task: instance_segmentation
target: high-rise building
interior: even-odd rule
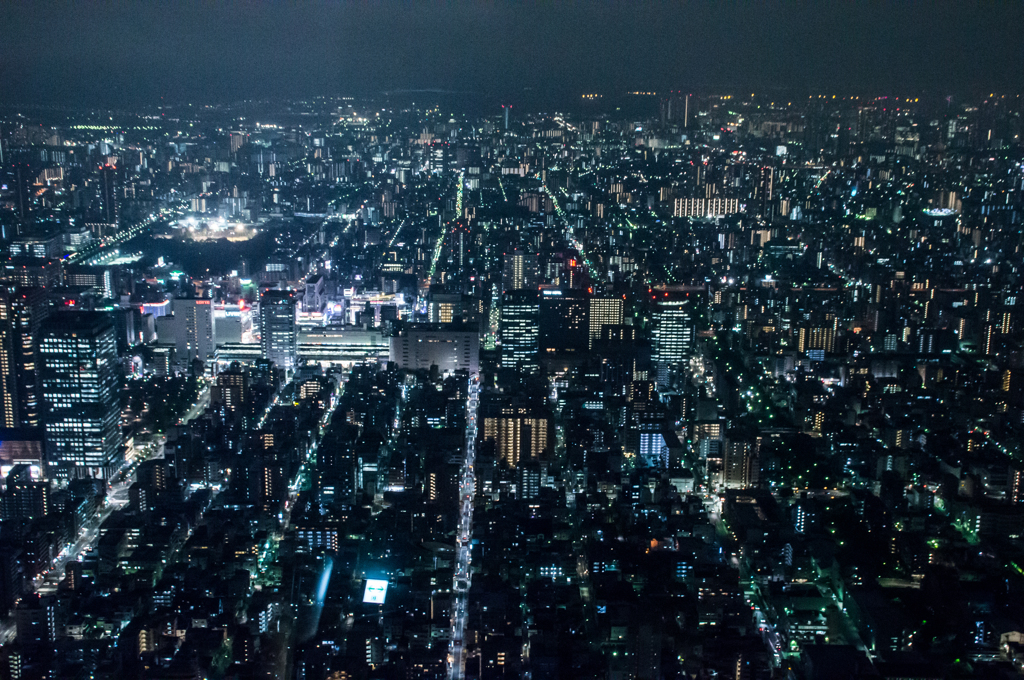
[[[722,469],[722,484],[725,488],[736,489],[749,488],[757,485],[760,471],[759,454],[759,442],[751,437],[729,433],[726,438]]]
[[[262,356],[271,361],[279,368],[289,372],[297,366],[297,337],[296,300],[293,291],[265,290],[260,297],[260,323]]]
[[[538,282],[538,266],[536,254],[518,249],[503,255],[502,287],[504,291],[536,288]]]
[[[439,324],[451,323],[458,317],[462,317],[462,296],[459,294],[437,293],[430,293],[428,301],[428,319],[430,323]]]
[[[430,146],[430,151],[428,159],[430,173],[442,173],[447,169],[450,155],[449,146],[447,142],[439,141],[434,141]]]
[[[664,425],[656,419],[642,419],[637,428],[637,462],[645,467],[653,469],[668,469],[670,460],[669,449],[664,434]]]
[[[242,413],[243,406],[248,398],[248,383],[246,374],[240,370],[229,369],[218,373],[215,384],[211,387],[211,404],[222,407],[229,414],[235,414]]]
[[[673,296],[659,297],[653,313],[653,360],[656,366],[658,382],[662,384],[667,383],[670,368],[684,363],[693,346],[694,328],[694,311],[695,297],[688,294],[683,297]]]
[[[119,203],[117,193],[117,170],[115,166],[106,164],[100,168],[101,188],[101,219],[105,224],[112,225],[118,224],[119,212]]]
[[[757,206],[758,214],[763,217],[772,218],[772,213],[774,192],[774,167],[767,165],[756,169],[756,178],[755,197]]]
[[[743,211],[738,199],[733,198],[676,198],[674,202],[674,217],[712,217],[732,214]]]
[[[32,656],[37,652],[40,656],[53,647],[57,638],[56,620],[57,598],[52,595],[41,597],[37,595],[29,595],[21,600],[16,607],[14,614],[17,642],[22,651],[28,652]]]
[[[543,471],[540,464],[535,461],[525,462],[520,464],[518,469],[519,473],[519,485],[517,491],[518,498],[525,500],[535,499],[540,495],[540,491],[542,484]]]
[[[491,409],[483,416],[482,440],[494,440],[497,459],[505,465],[511,468],[517,467],[521,461],[538,461],[549,444],[549,436],[552,431],[548,415],[523,406],[510,405]]]
[[[17,214],[20,220],[27,220],[31,208],[31,196],[30,192],[31,182],[30,177],[31,173],[31,169],[27,163],[14,163],[14,177],[15,205]]]
[[[589,349],[593,349],[595,341],[600,341],[602,337],[602,328],[606,326],[622,326],[623,320],[624,300],[619,297],[591,297],[589,303]]]
[[[0,288],[0,423],[5,428],[16,428],[20,422],[18,406],[16,377],[15,332],[12,318],[13,312],[9,295],[4,289]]]
[[[66,312],[51,316],[43,322],[39,341],[40,379],[44,409],[44,423],[50,463],[70,468],[80,477],[109,477],[123,461],[123,443],[119,425],[120,415],[115,325],[108,315],[96,312]]]
[[[540,310],[540,352],[586,352],[590,346],[589,300],[586,293],[578,290],[545,289],[541,291]]]
[[[191,361],[197,359],[207,362],[213,359],[215,348],[215,342],[212,301],[208,299],[188,299],[180,298],[172,301],[173,314],[158,318],[157,323],[158,340],[163,343],[174,344],[178,359],[182,361]]]
[[[501,344],[501,367],[527,373],[536,373],[538,369],[540,300],[537,291],[518,291],[507,293],[503,296],[499,325]]]
[[[62,260],[21,256],[9,258],[4,264],[2,274],[2,281],[16,285],[28,287],[51,287],[59,285],[63,278]]]
[[[12,323],[14,332],[13,339],[15,382],[17,389],[17,409],[21,427],[29,427],[33,428],[41,426],[41,403],[37,344],[39,331],[43,322],[51,314],[44,288],[18,288],[10,298]]]
[[[799,534],[804,534],[809,533],[818,528],[821,514],[821,508],[819,502],[815,499],[807,498],[807,493],[802,491],[801,496],[790,508],[790,512],[794,530]]]
[[[36,480],[31,477],[30,466],[23,464],[14,466],[8,474],[6,481],[6,491],[3,497],[3,519],[34,519],[46,516],[50,510],[49,498],[50,484],[47,480]]]
[[[988,323],[983,326],[982,341],[982,353],[986,355],[992,355],[995,351],[999,333],[994,323]]]
[[[246,143],[248,136],[245,132],[239,131],[231,131],[229,135],[230,153],[234,154]]]
[[[66,286],[81,286],[94,288],[101,293],[104,298],[115,299],[115,284],[114,273],[110,267],[94,267],[79,265],[66,267],[64,274]]]
[[[824,320],[819,324],[800,327],[797,333],[797,350],[803,354],[818,349],[826,354],[834,354],[836,347],[836,337],[838,329],[838,321],[835,314],[826,314]]]
[[[9,246],[9,254],[13,257],[29,257],[45,259],[59,259],[63,255],[64,247],[62,235],[59,233],[23,234],[14,237]]]

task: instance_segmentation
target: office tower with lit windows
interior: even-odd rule
[[[502,285],[504,291],[536,288],[539,280],[537,257],[535,253],[516,249],[509,253],[505,253],[503,258]]]
[[[541,291],[540,306],[540,349],[542,353],[573,352],[586,352],[590,346],[589,298],[586,292],[576,290],[546,289]]]
[[[637,462],[647,468],[654,469],[668,469],[670,460],[669,447],[664,435],[664,425],[659,413],[652,414],[642,414],[648,417],[641,417],[637,427]]]
[[[4,290],[0,288],[0,424],[7,429],[17,427],[20,421],[17,394],[16,374],[15,335],[12,319],[12,308],[9,294]]]
[[[755,203],[757,207],[757,214],[765,218],[770,219],[773,215],[773,200],[775,193],[775,169],[770,165],[766,165],[756,169],[755,174],[756,185],[755,192]]]
[[[108,315],[97,312],[64,312],[49,317],[42,324],[39,341],[40,381],[44,406],[44,422],[49,462],[79,477],[109,478],[123,460],[123,445],[120,427],[119,376],[115,325]]]
[[[267,290],[261,294],[259,312],[262,356],[274,363],[277,367],[290,373],[297,365],[297,337],[296,300],[293,291]]]
[[[509,404],[502,406],[494,405],[484,410],[482,434],[482,440],[494,440],[497,461],[510,468],[515,468],[525,461],[539,461],[550,444],[549,438],[553,431],[548,414],[523,406]]]
[[[835,344],[835,332],[833,328],[828,326],[821,326],[819,327],[800,327],[797,333],[797,347],[799,352],[805,353],[817,350],[827,354],[833,353]]]
[[[442,293],[430,293],[428,300],[428,319],[430,323],[437,324],[442,324],[451,323],[458,318],[462,317],[462,297],[460,294]]]
[[[40,428],[42,415],[40,390],[37,340],[42,323],[50,314],[50,307],[47,300],[45,288],[17,288],[10,298],[15,380],[17,391],[17,408],[21,427]]]
[[[231,131],[229,135],[230,153],[234,154],[246,143],[248,136],[244,131]]]
[[[686,360],[693,346],[694,330],[694,307],[696,298],[690,295],[680,297],[666,295],[657,299],[653,313],[653,361],[656,367],[658,384],[664,385],[668,383],[670,370],[683,364]]]
[[[63,268],[61,260],[20,256],[10,258],[4,263],[2,272],[0,276],[5,283],[27,287],[53,287],[61,284],[63,280]]]
[[[540,300],[537,291],[518,291],[504,294],[502,301],[499,328],[501,343],[501,365],[503,369],[508,369],[535,374],[538,370]]]
[[[606,326],[622,326],[623,320],[624,300],[620,297],[592,297],[589,301],[589,349],[593,349],[595,341],[600,341],[602,337],[602,329]]]
[[[94,267],[77,265],[67,267],[64,272],[64,283],[69,286],[81,286],[94,288],[102,292],[103,296],[110,299],[115,299],[115,269],[110,267]]]

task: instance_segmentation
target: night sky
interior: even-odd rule
[[[0,4],[0,101],[7,103],[130,105],[185,101],[226,102],[237,99],[346,94],[363,95],[403,89],[436,89],[470,92],[513,101],[557,102],[584,92],[614,93],[629,89],[748,90],[790,89],[796,92],[930,94],[1024,90],[1024,3],[890,2],[852,3],[746,2],[421,2],[399,3],[355,2],[59,2],[6,0]]]

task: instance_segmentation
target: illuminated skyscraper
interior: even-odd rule
[[[1008,492],[1007,497],[1010,502],[1014,504],[1020,504],[1024,503],[1024,468],[1018,466],[1014,466],[1009,469],[1008,476]]]
[[[520,291],[505,294],[503,298],[499,326],[501,341],[501,368],[536,374],[538,368],[540,300],[536,291]]]
[[[722,485],[726,488],[739,489],[752,487],[758,484],[760,471],[759,452],[759,442],[751,437],[730,433],[726,438],[722,475]]]
[[[118,376],[115,325],[108,315],[96,312],[67,312],[54,315],[45,320],[40,331],[39,348],[45,431],[50,462],[72,468],[76,476],[108,478],[123,460],[122,437],[120,429],[119,380]]]
[[[18,288],[10,298],[11,308],[11,320],[14,332],[12,339],[14,357],[15,383],[17,387],[17,406],[21,427],[41,427],[41,404],[37,342],[38,334],[43,322],[51,314],[44,288]]]
[[[30,466],[23,464],[13,466],[6,479],[6,492],[4,493],[2,506],[4,519],[32,519],[44,517],[50,512],[49,494],[50,490],[50,482],[43,480],[32,479]]]
[[[590,346],[589,300],[585,292],[574,290],[546,289],[541,291],[540,310],[540,352],[583,352],[588,350]]]
[[[117,171],[115,166],[107,164],[100,169],[101,181],[101,218],[103,222],[110,225],[114,225],[118,224],[119,212],[119,203],[117,193],[117,179],[116,175]]]
[[[297,360],[297,337],[296,300],[292,291],[267,290],[262,293],[260,300],[260,323],[262,356],[287,372],[294,370]]]
[[[552,431],[548,415],[522,406],[506,406],[489,411],[483,418],[483,440],[494,440],[498,460],[510,468],[515,468],[522,462],[539,460],[543,452],[549,445],[549,437]]]
[[[158,336],[161,342],[173,343],[179,360],[190,361],[198,358],[204,362],[212,360],[215,348],[215,339],[211,299],[189,299],[179,298],[172,301],[173,314],[161,317],[157,321]]]
[[[515,250],[510,253],[505,253],[503,261],[502,286],[505,291],[536,288],[538,281],[538,267],[536,254],[520,250]]]
[[[18,401],[17,399],[15,346],[10,297],[5,290],[0,289],[0,424],[6,428],[15,428],[19,423]]]
[[[819,350],[827,354],[835,353],[835,343],[838,327],[837,317],[833,314],[827,314],[823,324],[806,327],[800,327],[797,333],[797,348],[799,352],[804,353],[815,350]]]
[[[592,349],[595,341],[599,341],[602,336],[602,327],[607,326],[620,326],[623,322],[623,299],[619,297],[592,297],[589,302],[589,348]]]
[[[693,345],[694,329],[694,298],[689,296],[681,298],[666,297],[658,300],[653,315],[653,358],[657,371],[658,383],[663,384],[667,383],[670,369],[684,363]]]
[[[246,375],[242,370],[232,370],[219,371],[215,384],[211,389],[211,403],[223,407],[229,414],[241,413],[248,396],[248,387]]]

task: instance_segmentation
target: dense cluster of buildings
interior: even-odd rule
[[[1020,98],[1000,94],[969,102],[912,98],[725,96],[644,93],[616,101],[584,96],[575,112],[476,117],[397,102],[323,98],[277,105],[167,106],[137,114],[32,110],[0,118],[0,224],[4,249],[0,283],[0,678],[402,678],[890,678],[1017,677],[1024,668],[1024,288],[1024,163]]]

